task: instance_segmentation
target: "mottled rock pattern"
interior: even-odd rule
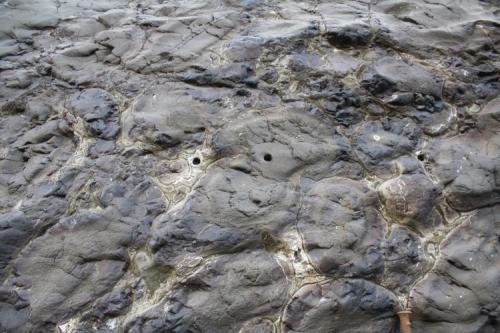
[[[263,333],[398,332],[397,311],[411,306],[414,332],[494,333],[500,331],[500,6],[495,0],[445,1],[346,0],[342,1],[202,0],[0,0],[0,332],[128,333]]]

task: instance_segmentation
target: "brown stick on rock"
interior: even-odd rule
[[[400,322],[400,333],[412,333],[411,323],[410,319],[411,315],[412,314],[411,309],[404,309],[406,310],[399,311],[398,314]]]

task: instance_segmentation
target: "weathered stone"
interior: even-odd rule
[[[122,223],[112,220],[112,216],[108,216],[89,212],[83,212],[76,216],[62,220],[48,231],[45,235],[37,239],[21,252],[13,264],[13,268],[16,274],[7,281],[7,285],[17,286],[18,292],[29,302],[30,312],[29,324],[34,330],[49,329],[59,321],[66,318],[110,289],[116,283],[123,273],[126,263],[124,248],[130,241],[129,227]]]
[[[230,90],[221,88],[199,88],[184,84],[167,84],[156,87],[138,97],[130,109],[123,114],[124,131],[128,140],[139,141],[147,150],[160,151],[170,148],[182,149],[197,148],[207,139],[207,130],[221,127],[226,117],[230,117],[234,111],[230,113],[220,101],[229,98],[232,94]],[[244,97],[236,97],[240,99],[247,99]]]
[[[385,94],[397,91],[419,93],[436,96],[440,96],[441,88],[441,81],[429,71],[423,67],[416,64],[409,64],[403,61],[387,57],[373,63],[372,67],[364,74],[362,84],[371,92],[375,94]]]
[[[339,178],[329,178],[316,183],[309,192],[305,195],[299,216],[298,229],[302,235],[304,246],[312,263],[320,272],[337,277],[348,277],[365,278],[377,280],[383,272],[383,255],[382,246],[386,225],[377,212],[378,200],[376,193],[360,183],[350,180]]]
[[[323,333],[335,331],[340,332],[393,332],[396,324],[394,313],[397,301],[392,293],[379,286],[363,280],[339,280],[334,282],[328,282],[306,285],[300,289],[293,295],[292,300],[286,307],[282,327],[283,332],[314,332]]]
[[[399,295],[407,296],[416,281],[423,276],[431,268],[432,260],[428,256],[423,242],[415,233],[404,227],[398,226],[393,226],[385,242],[384,257],[385,260],[383,286]]]
[[[125,326],[126,332],[184,331],[211,332],[238,332],[246,321],[255,318],[276,316],[285,304],[288,294],[288,284],[287,277],[290,272],[285,263],[281,263],[266,252],[259,251],[249,253],[245,252],[235,255],[227,255],[215,258],[207,262],[205,266],[183,281],[157,306],[139,315]],[[250,329],[247,322],[243,331]]]
[[[439,189],[426,175],[417,173],[412,175],[403,175],[385,182],[378,189],[386,213],[394,222],[406,225],[411,225],[416,228],[422,230],[433,226],[434,219],[431,214],[436,214],[434,208],[436,200],[439,195]]]
[[[277,112],[267,116],[251,116],[241,121],[234,121],[226,125],[214,135],[213,146],[217,155],[223,157],[235,156],[239,158],[247,157],[246,165],[268,179],[286,180],[300,173],[306,178],[319,179],[328,175],[336,175],[356,178],[360,172],[360,168],[354,161],[351,147],[347,139],[332,126],[317,118],[312,115],[291,111]],[[311,136],[313,130],[315,134]]]
[[[0,333],[147,333],[397,332],[397,310],[412,307],[413,332],[499,333],[498,205],[500,201],[500,115],[499,0],[443,1],[439,0],[385,1],[170,0],[0,0]]]
[[[444,187],[443,193],[450,206],[459,211],[468,211],[500,202],[500,180],[497,176],[500,166],[500,160],[497,152],[500,142],[496,131],[483,131],[475,130],[462,135],[435,141],[424,152],[431,172]]]
[[[385,119],[381,121],[372,121],[362,124],[357,130],[355,139],[356,151],[360,159],[366,167],[380,177],[387,178],[391,175],[391,161],[399,157],[410,153],[416,148],[420,138],[421,132],[411,119],[406,118],[401,119]]]
[[[354,47],[364,46],[368,44],[372,37],[372,33],[369,26],[358,24],[354,24],[345,26],[337,27],[328,32],[328,38],[329,42],[333,45],[341,48]]]
[[[204,255],[216,253],[238,252],[247,248],[264,247],[265,235],[269,234],[278,236],[283,232],[292,228],[295,224],[298,207],[298,194],[290,183],[271,181],[261,177],[254,177],[239,166],[225,168],[220,165],[210,169],[204,177],[197,184],[194,191],[186,199],[186,203],[172,209],[165,214],[161,215],[154,221],[151,246],[159,262],[174,266],[180,260],[185,257]]]
[[[17,254],[31,237],[31,233],[33,229],[33,223],[21,212],[16,212],[14,211],[10,213],[0,215],[0,238],[1,242],[0,251],[0,276],[4,276],[4,270],[13,258],[14,259]]]
[[[412,298],[412,305],[415,310],[416,316],[414,324],[416,332],[446,332],[452,330],[459,332],[492,332],[497,329],[500,315],[498,311],[499,305],[499,289],[500,273],[498,269],[499,261],[498,251],[499,229],[498,215],[500,207],[495,206],[482,209],[470,217],[461,219],[461,224],[441,243],[440,256],[432,272],[416,285],[411,294]]]
[[[85,90],[72,96],[69,103],[69,108],[74,111],[76,115],[82,119],[85,123],[85,127],[89,132],[91,134],[103,139],[112,139],[117,136],[120,128],[118,122],[117,112],[116,110],[117,106],[113,96],[107,92],[101,89],[93,89],[95,88]]]

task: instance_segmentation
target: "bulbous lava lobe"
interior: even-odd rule
[[[498,1],[277,1],[273,0],[181,1],[0,0],[0,332],[201,332],[205,333],[348,332],[396,332],[400,307],[411,306],[414,332],[500,332],[499,295],[500,118]]]

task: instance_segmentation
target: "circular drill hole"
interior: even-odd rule
[[[270,154],[265,154],[264,156],[264,160],[268,162],[272,161],[272,155]]]
[[[194,160],[192,161],[194,165],[199,165],[201,161],[200,158],[196,157],[192,159]]]

